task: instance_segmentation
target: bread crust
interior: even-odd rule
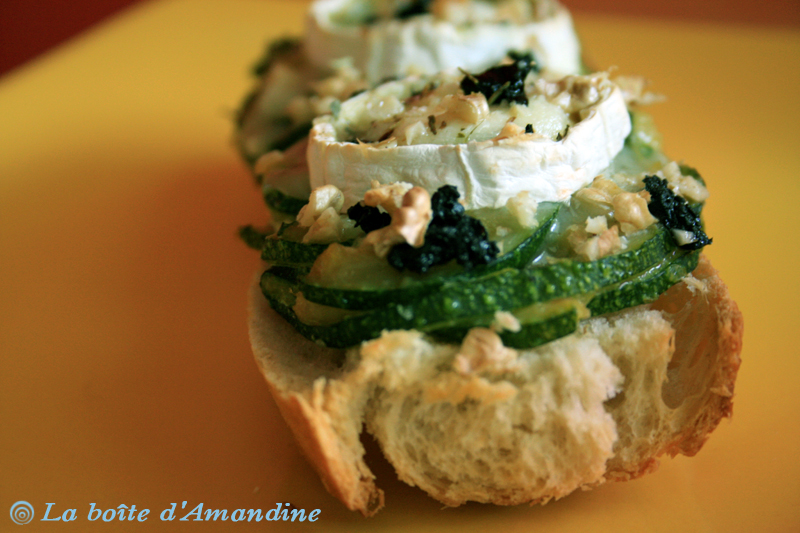
[[[676,354],[684,353],[686,357],[713,362],[713,371],[706,386],[708,392],[697,409],[697,414],[671,442],[664,446],[663,452],[673,457],[679,454],[693,456],[698,452],[722,419],[732,417],[735,381],[740,367],[743,336],[743,317],[736,303],[731,297],[727,287],[706,257],[702,255],[699,264],[693,273],[694,278],[704,283],[705,289],[694,288],[698,295],[692,293],[693,284],[680,282],[653,304],[653,308],[660,311],[672,322],[679,336],[682,332],[689,338],[684,339],[677,337]],[[690,316],[680,310],[693,306]],[[703,338],[706,344],[698,343]]]
[[[607,450],[595,457],[590,467],[568,482],[540,487],[499,486],[485,487],[478,483],[456,483],[444,489],[389,452],[388,442],[380,443],[402,480],[418,485],[444,504],[453,506],[472,500],[507,505],[542,502],[563,496],[578,488],[588,488],[608,481],[633,479],[657,469],[659,455],[696,454],[723,417],[731,417],[734,386],[740,363],[743,326],[742,316],[719,275],[703,256],[694,274],[670,289],[654,303],[585,321],[576,337],[596,339],[625,377],[619,394],[602,404],[616,424],[617,439],[612,452]],[[298,334],[268,306],[256,281],[250,291],[250,335],[255,357],[283,416],[328,491],[349,508],[371,516],[383,506],[384,496],[364,460],[364,450],[359,438],[365,424],[365,412],[369,410],[378,389],[373,380],[384,371],[375,360],[358,357],[358,353],[322,348]],[[662,376],[647,388],[637,380],[638,371]],[[627,346],[618,339],[630,337],[631,324],[639,324],[638,343]],[[637,427],[641,413],[633,408],[651,410],[652,426]],[[635,387],[644,387],[636,402],[629,401]],[[558,479],[564,472],[546,472],[546,479]],[[640,354],[648,367],[635,369]],[[625,352],[633,345],[641,354]],[[656,435],[645,439],[644,433]],[[574,343],[569,337],[563,343]],[[378,427],[377,421],[367,425]]]
[[[272,309],[262,295],[257,277],[250,292],[250,335],[252,347],[261,371],[266,379],[271,393],[283,417],[311,465],[315,468],[327,490],[352,510],[357,510],[366,515],[375,514],[384,504],[383,491],[376,487],[373,475],[363,460],[364,450],[359,439],[363,420],[349,418],[326,398],[325,384],[339,376],[342,371],[331,361],[342,361],[345,351],[323,348],[302,337]],[[346,403],[339,397],[339,404]]]

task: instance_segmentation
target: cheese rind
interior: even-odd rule
[[[564,201],[605,169],[621,149],[630,130],[630,119],[621,91],[601,74],[590,77],[582,77],[601,88],[599,100],[580,111],[581,119],[574,124],[563,139],[555,140],[539,135],[524,134],[459,144],[423,144],[397,145],[389,142],[371,143],[352,142],[348,138],[348,124],[332,116],[318,117],[310,133],[308,155],[311,188],[332,184],[344,192],[346,207],[362,199],[374,180],[383,183],[402,181],[420,186],[431,192],[446,184],[457,187],[468,209],[503,206],[511,198],[524,191],[528,192],[534,202]],[[364,93],[342,104],[341,117],[357,117],[367,122],[372,115],[361,116],[358,109],[375,102],[374,94]],[[420,84],[417,80],[412,82],[394,82],[378,87],[376,92],[402,98],[402,84],[407,83]]]
[[[458,67],[471,71],[483,70],[503,58],[509,50],[532,51],[542,67],[561,75],[580,72],[582,67],[580,45],[568,10],[555,2],[552,16],[539,20],[533,20],[522,23],[499,22],[490,20],[461,24],[428,15],[417,16],[402,20],[395,19],[381,20],[369,25],[346,25],[335,22],[337,13],[341,12],[351,0],[319,0],[311,5],[307,21],[306,45],[311,63],[320,68],[326,68],[335,58],[352,57],[355,66],[363,72],[369,82],[374,83],[384,79],[416,73],[431,73]]]

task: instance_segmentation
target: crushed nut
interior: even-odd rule
[[[393,211],[391,224],[383,228],[370,232],[363,242],[363,246],[371,246],[378,257],[385,257],[394,245],[405,242],[415,247],[420,247],[424,242],[424,236],[432,216],[431,201],[429,193],[421,187],[413,187],[404,194],[401,206]]]
[[[585,203],[607,210],[612,206],[612,195],[602,190],[591,187],[587,187],[577,191],[574,195],[575,198]]]
[[[657,222],[657,221],[650,213],[647,205],[647,201],[641,196],[635,193],[622,192],[613,197],[612,201],[614,210],[614,217],[620,224],[620,228],[623,234],[627,235],[646,228]]]
[[[513,371],[518,367],[517,352],[504,346],[499,336],[489,328],[472,328],[464,339],[459,352],[453,362],[453,368],[458,374],[465,375],[486,371],[493,373],[501,373]]]
[[[626,75],[628,76],[619,75],[614,77],[613,80],[621,89],[626,104],[633,105],[648,105],[661,102],[665,100],[665,96],[646,91],[646,87],[650,84],[648,80],[641,76]]]
[[[509,211],[523,228],[532,228],[537,226],[536,213],[539,204],[534,200],[529,191],[524,191],[511,198],[506,203],[506,207]]]
[[[414,140],[427,134],[427,130],[426,126],[422,121],[418,121],[402,129],[400,133],[400,141],[404,144],[409,145],[414,144]]]
[[[672,229],[672,233],[676,242],[680,246],[684,246],[696,242],[697,238],[693,232],[685,230],[676,229]]]
[[[469,124],[476,124],[481,120],[485,119],[489,114],[490,110],[485,96],[479,92],[467,95],[448,95],[444,96],[439,104],[434,110],[434,114],[439,121],[443,120],[447,122],[456,121],[460,121]]]
[[[709,197],[709,193],[706,187],[699,181],[691,176],[682,176],[679,165],[673,161],[663,167],[662,172],[663,176],[667,181],[671,190],[677,195],[681,196],[690,202],[703,202]]]
[[[595,104],[610,93],[613,89],[613,85],[608,80],[607,73],[597,73],[592,75],[584,76],[573,75],[565,77],[557,81],[550,81],[540,78],[535,81],[532,88],[533,94],[541,94],[552,103],[558,105],[568,113],[579,112]]]
[[[392,225],[397,227],[398,231],[408,243],[415,247],[420,247],[424,242],[424,237],[426,229],[432,217],[431,198],[428,192],[424,189],[420,187],[412,187],[403,197],[402,207],[396,211],[393,215]]]
[[[601,176],[597,176],[593,181],[591,185],[577,191],[573,196],[578,200],[594,208],[594,211],[606,212],[611,210],[614,196],[624,191],[617,184],[610,180]]]
[[[598,235],[603,233],[608,230],[607,220],[605,216],[599,216],[595,217],[591,217],[587,218],[586,223],[585,229],[587,233],[594,235]]]
[[[344,229],[343,219],[333,207],[329,207],[321,212],[311,225],[301,241],[304,243],[311,243],[324,244],[338,241]]]
[[[694,294],[698,291],[702,294],[706,294],[710,291],[706,283],[696,278],[690,273],[681,280],[684,282],[691,293]]]
[[[407,192],[413,188],[412,184],[404,182],[396,182],[388,184],[382,184],[374,179],[371,184],[372,188],[365,193],[364,204],[371,207],[380,207],[390,214],[402,206],[403,199]]]
[[[594,261],[613,254],[622,250],[622,242],[619,236],[619,227],[615,225],[598,235],[590,237],[581,242],[573,243],[575,251],[579,256],[589,261]]]
[[[619,194],[623,191],[615,182],[601,176],[594,179],[591,187],[598,190],[602,190],[612,196]]]
[[[512,118],[503,128],[500,132],[493,140],[498,141],[519,136],[525,134],[525,129],[514,122]]]
[[[342,208],[344,204],[344,194],[336,187],[330,184],[314,189],[309,196],[309,202],[300,211],[296,217],[300,226],[307,227],[312,226],[315,222],[327,209],[332,208],[334,213],[338,213]]]

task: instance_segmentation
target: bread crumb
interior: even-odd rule
[[[518,370],[517,354],[515,350],[505,347],[497,333],[487,328],[472,328],[464,339],[461,347],[453,362],[453,367],[456,372],[462,375],[466,375],[483,372],[496,373],[512,372]]]

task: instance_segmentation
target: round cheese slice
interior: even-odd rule
[[[364,143],[359,140],[359,131],[375,130],[376,118],[387,108],[383,120],[387,125],[402,124],[402,115],[413,112],[412,102],[419,99],[419,86],[426,86],[424,77],[388,83],[346,101],[337,117],[327,116],[316,119],[309,138],[308,159],[311,189],[329,184],[337,186],[345,194],[345,205],[355,204],[375,182],[386,183],[401,181],[420,186],[431,192],[446,184],[457,187],[468,209],[503,206],[511,198],[526,190],[533,201],[564,201],[608,167],[615,156],[620,152],[631,129],[629,116],[621,90],[602,73],[589,76],[570,76],[558,82],[544,82],[539,85],[549,89],[549,99],[567,106],[570,116],[578,118],[561,137],[553,138],[539,134],[528,134],[521,128],[509,135],[506,127],[492,139],[450,144],[399,144],[388,134],[379,142]],[[575,101],[593,92],[592,101],[580,109],[575,108]],[[509,104],[494,107],[490,113],[503,113]],[[571,99],[569,91],[575,91],[573,103],[565,102]],[[492,121],[488,115],[482,122]]]
[[[580,72],[582,67],[580,47],[569,12],[555,0],[501,0],[490,2],[471,0],[455,3],[444,13],[419,15],[403,19],[383,19],[367,25],[347,18],[346,13],[357,4],[364,4],[363,10],[369,9],[370,0],[318,0],[310,7],[305,41],[310,61],[320,68],[326,68],[335,58],[352,57],[355,67],[362,71],[370,83],[412,74],[428,74],[459,67],[469,71],[483,70],[499,61],[510,51],[532,51],[541,67],[560,75]],[[507,12],[513,2],[530,4],[529,9],[536,11],[536,4],[548,4],[547,15],[538,20],[520,20],[522,15],[506,18],[502,7],[507,4]],[[471,9],[470,14],[458,20],[458,8]]]

